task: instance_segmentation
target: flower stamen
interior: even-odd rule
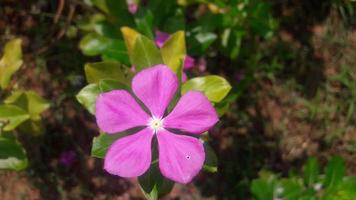
[[[151,118],[148,124],[149,128],[150,127],[156,134],[158,130],[163,129],[163,121],[162,119],[153,117],[154,118]]]

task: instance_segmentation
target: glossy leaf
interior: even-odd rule
[[[82,38],[79,44],[79,48],[82,50],[83,54],[89,56],[93,56],[98,55],[106,50],[111,44],[111,39],[105,37],[97,34],[95,33],[92,33],[88,34]]]
[[[149,200],[155,200],[159,199],[162,195],[167,194],[171,191],[174,185],[175,184],[171,181],[163,177],[161,174],[157,163],[153,163],[155,164],[151,164],[151,166],[149,170],[144,174],[138,178],[138,179],[141,189],[144,193],[145,197]]]
[[[180,65],[181,65],[181,60],[185,60],[184,59],[186,55],[185,40],[185,35],[183,31],[178,31],[170,36],[168,40],[165,42],[163,47],[161,48],[161,52],[164,64],[165,64],[171,68],[175,73],[177,73]]]
[[[22,59],[21,39],[15,39],[6,43],[4,48],[3,51],[3,56],[0,61],[0,87],[3,88],[3,89],[7,87],[13,74],[19,69],[23,62]]]
[[[191,90],[200,91],[204,93],[208,98],[210,101],[215,102],[219,102],[225,98],[225,97],[229,92],[231,88],[230,84],[223,78],[219,76],[213,75],[208,75],[210,76],[200,77],[194,78],[189,80],[182,85],[182,92],[183,94]]]
[[[4,131],[10,131],[14,129],[19,125],[30,118],[30,115],[24,110],[17,106],[13,105],[0,105],[0,121],[4,121],[5,122],[5,126],[3,128]]]
[[[95,114],[95,104],[97,96],[100,94],[100,89],[98,85],[96,84],[89,84],[80,91],[76,96],[77,99],[79,103],[81,103],[91,114]]]
[[[108,149],[114,141],[118,140],[117,139],[122,137],[126,135],[124,134],[119,133],[117,134],[111,134],[101,133],[99,136],[95,137],[94,137],[92,145],[91,154],[93,156],[99,158],[104,158],[106,153]]]
[[[318,160],[316,158],[312,157],[313,158],[309,158],[304,168],[304,183],[309,186],[310,186],[317,182],[319,174],[319,167]]]
[[[121,65],[115,62],[99,62],[95,63],[87,63],[85,66],[85,72],[86,78],[88,83],[99,83],[100,80],[109,79],[111,79],[119,81],[125,84],[126,83],[128,82],[126,78],[126,69]]]
[[[330,188],[336,187],[342,180],[346,172],[344,160],[339,156],[333,156],[329,161],[326,167],[325,175],[324,186]]]
[[[136,31],[128,27],[122,27],[121,30],[126,46],[131,61],[132,63],[132,53],[137,39],[140,34]]]
[[[2,137],[0,137],[0,169],[17,170],[15,171],[21,170],[27,167],[28,163],[25,150],[24,149],[16,140],[8,138]]]
[[[132,55],[130,55],[131,59],[131,64],[135,66],[138,71],[144,68],[150,67],[155,65],[158,64],[162,64],[163,62],[160,51],[153,41],[142,35],[139,35],[136,40],[132,53]]]

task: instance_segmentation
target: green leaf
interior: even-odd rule
[[[0,169],[6,169],[19,171],[27,167],[28,163],[28,162],[24,148],[15,140],[10,138],[0,137]]]
[[[315,183],[317,182],[320,171],[319,173],[319,167],[318,160],[316,158],[312,157],[310,158],[309,158],[304,168],[304,182],[307,186],[311,186]]]
[[[186,55],[185,40],[185,35],[183,31],[178,31],[170,36],[168,40],[163,44],[165,45],[161,48],[161,52],[164,64],[165,64],[171,68],[175,73],[177,73],[182,60],[184,61]]]
[[[5,103],[15,105],[28,112],[29,113],[32,120],[40,120],[40,115],[43,111],[47,110],[50,106],[50,103],[46,100],[44,99],[35,92],[30,90],[25,92],[20,90],[16,90],[18,91],[15,91],[8,97],[4,100]]]
[[[135,19],[135,22],[138,30],[147,36],[151,39],[155,38],[154,37],[152,32],[153,28],[153,21],[154,17],[151,11],[147,9],[145,15],[142,16]],[[140,15],[140,12],[139,13]]]
[[[100,54],[111,45],[112,40],[106,37],[102,36],[101,36],[95,33],[89,33],[82,38],[79,44],[79,47],[82,51],[84,55],[91,56],[99,55]]]
[[[95,104],[97,96],[100,94],[100,89],[98,85],[96,84],[89,84],[80,91],[76,96],[77,99],[79,103],[81,103],[91,114],[95,114]]]
[[[325,177],[324,184],[325,187],[330,188],[336,187],[342,180],[342,179],[344,176],[346,171],[345,166],[344,160],[339,156],[333,156],[329,161],[326,167]]]
[[[5,125],[6,124],[3,128],[4,131],[10,131],[14,129],[19,125],[25,121],[30,118],[30,115],[25,111],[17,106],[13,105],[0,105],[0,121],[5,121]]]
[[[145,68],[150,67],[157,64],[161,64],[163,63],[160,51],[153,41],[142,35],[139,35],[136,40],[132,53],[131,58],[131,64],[135,66],[138,71],[139,71]]]
[[[28,105],[28,111],[30,115],[32,120],[40,120],[40,114],[46,110],[50,107],[50,103],[46,100],[33,91],[28,91],[24,93],[27,95]]]
[[[205,161],[203,167],[203,169],[209,172],[214,173],[218,171],[218,160],[216,155],[214,151],[210,145],[208,143],[204,142],[204,148],[206,156]]]
[[[111,79],[119,81],[122,83],[127,84],[128,81],[126,77],[127,75],[127,71],[124,66],[121,65],[115,62],[99,62],[97,63],[89,63],[85,64],[85,73],[88,83],[99,83],[100,80],[109,79]]]
[[[275,190],[277,187],[277,181],[275,176],[271,174],[262,174],[260,178],[252,181],[251,190],[252,194],[256,197],[257,200],[273,200],[274,198],[274,194]]]
[[[130,89],[127,85],[120,82],[116,80],[102,80],[99,82],[99,86],[101,93],[106,92],[117,89],[123,89],[128,90]]]
[[[98,136],[93,138],[91,153],[92,156],[99,158],[104,158],[105,155],[108,149],[111,145],[113,142],[122,137],[126,136],[127,135],[123,133],[111,134],[102,133]]]
[[[194,78],[189,80],[182,85],[182,94],[192,90],[199,91],[203,92],[208,98],[210,101],[215,102],[219,102],[224,99],[224,98],[229,92],[231,88],[230,84],[223,78],[219,76],[213,75],[208,75],[210,76],[200,77]]]
[[[149,170],[143,175],[138,178],[139,184],[141,188],[141,189],[144,193],[145,197],[149,200],[156,200],[160,197],[165,194],[168,194],[172,189],[174,185],[175,184],[171,181],[163,177],[161,174],[157,163],[153,163],[155,164],[151,164],[151,166]]]
[[[126,46],[131,62],[132,64],[132,53],[137,39],[140,34],[136,31],[128,27],[122,27],[121,30]]]
[[[303,188],[301,184],[295,179],[285,179],[281,181],[281,186],[282,184],[283,191],[281,195],[282,199],[287,200],[299,200],[303,192]]]
[[[4,52],[3,56],[0,61],[0,87],[4,89],[5,88],[7,87],[13,74],[19,69],[23,62],[22,60],[21,39],[15,39],[6,43],[3,52]]]

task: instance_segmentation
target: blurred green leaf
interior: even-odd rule
[[[231,88],[230,84],[222,77],[214,75],[208,75],[210,76],[200,77],[194,78],[189,80],[182,85],[182,94],[192,90],[196,91],[200,91],[204,93],[208,98],[210,101],[215,102],[219,102],[225,98],[225,97],[229,92]]]
[[[266,173],[259,176],[261,177],[252,181],[251,190],[252,194],[256,197],[257,200],[274,200],[274,194],[277,187],[277,182],[276,177],[272,174]]]
[[[153,163],[155,164],[151,164],[150,169],[144,174],[138,178],[138,179],[141,189],[144,193],[145,197],[150,200],[156,200],[161,196],[168,193],[173,189],[174,183],[171,181],[163,177],[161,174],[157,163]]]
[[[325,174],[324,186],[328,188],[332,188],[337,186],[342,180],[342,179],[344,176],[346,171],[345,166],[344,160],[339,156],[333,156],[329,161],[326,167]]]
[[[139,35],[136,40],[132,53],[132,60],[131,58],[132,63],[131,64],[135,66],[138,71],[142,70],[144,68],[150,67],[155,65],[157,64],[161,64],[163,63],[160,51],[153,41],[142,35]]]
[[[0,61],[0,87],[3,89],[7,87],[13,74],[19,69],[23,62],[22,59],[22,54],[21,43],[22,43],[21,39],[13,39],[5,44],[5,46],[3,50],[3,56]]]
[[[40,120],[40,114],[46,110],[50,107],[50,103],[46,100],[44,99],[35,92],[31,90],[27,91],[26,91],[16,90],[18,91],[13,91],[11,95],[4,100],[5,103],[15,105],[28,112],[29,113],[32,120]]]
[[[303,193],[303,189],[304,189],[300,183],[295,179],[285,179],[281,181],[282,189],[281,195],[280,195],[282,199],[287,200],[299,200],[301,196]]]
[[[91,153],[92,156],[99,158],[104,158],[107,151],[113,142],[122,137],[127,135],[120,133],[114,134],[110,134],[102,133],[98,136],[93,138]]]
[[[24,149],[16,140],[8,138],[2,137],[0,137],[0,169],[6,169],[19,171],[27,167],[28,163],[25,150]]]
[[[30,116],[26,111],[22,109],[17,106],[13,105],[0,105],[0,121],[5,121],[5,125],[6,124],[3,128],[4,131],[10,131],[14,129],[19,125],[30,118]]]
[[[147,9],[144,15],[143,14],[139,17],[135,19],[136,25],[138,30],[144,34],[151,39],[154,39],[153,32],[152,34],[153,26],[153,21],[154,17],[151,11]]]
[[[80,91],[76,96],[77,99],[79,103],[81,103],[91,114],[95,114],[95,104],[97,96],[100,94],[100,89],[98,85],[96,84],[89,84]]]
[[[107,38],[96,33],[89,33],[82,38],[79,44],[79,47],[82,51],[84,55],[91,56],[99,55],[101,53],[111,45],[111,39]]]
[[[204,164],[203,169],[209,172],[214,173],[218,171],[218,159],[213,149],[212,148],[208,143],[204,142],[204,146],[205,154],[206,155]]]
[[[40,120],[40,114],[46,110],[50,107],[50,103],[46,100],[33,91],[26,91],[25,93],[27,97],[28,103],[28,111],[30,115],[32,120]]]
[[[88,83],[99,83],[100,80],[107,79],[111,79],[119,81],[124,84],[127,84],[128,81],[126,77],[126,72],[127,74],[125,67],[115,62],[99,62],[97,63],[89,63],[85,64],[85,72],[86,78]]]
[[[181,60],[184,60],[186,55],[185,40],[185,35],[183,31],[178,31],[170,36],[168,40],[163,44],[165,45],[161,48],[161,52],[164,64],[168,65],[176,74],[178,71],[179,67],[182,63],[181,64]]]
[[[314,157],[310,157],[312,158],[309,158],[305,166],[304,167],[304,182],[307,186],[311,186],[315,183],[317,182],[319,175],[319,167],[318,160]]]
[[[38,119],[40,120],[28,120],[23,123],[18,127],[20,131],[27,133],[29,133],[33,135],[33,136],[37,136],[41,135],[45,133],[45,128],[42,122],[42,120]]]

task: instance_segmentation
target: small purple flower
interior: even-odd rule
[[[151,145],[153,137],[156,137],[158,142],[159,166],[162,175],[178,183],[188,183],[195,177],[202,168],[205,158],[203,143],[194,137],[186,135],[173,133],[172,130],[177,130],[193,134],[199,135],[208,130],[219,120],[216,112],[212,105],[203,93],[196,91],[190,91],[184,94],[170,113],[166,114],[166,110],[168,106],[173,99],[178,89],[178,78],[166,65],[160,64],[143,70],[135,75],[132,81],[132,89],[133,93],[148,109],[150,113],[146,113],[136,101],[132,94],[124,90],[115,90],[99,95],[96,102],[96,120],[100,129],[110,134],[121,132],[136,127],[142,127],[142,129],[136,133],[119,139],[111,145],[104,159],[104,169],[109,173],[123,177],[136,177],[145,173],[149,168],[151,164]]]
[[[170,36],[169,34],[164,32],[156,31],[156,35],[155,40],[156,45],[160,48],[162,48],[164,44],[168,39]]]
[[[76,159],[76,155],[75,151],[71,150],[69,151],[62,152],[59,159],[59,163],[67,167],[71,167],[73,163],[74,163]]]

